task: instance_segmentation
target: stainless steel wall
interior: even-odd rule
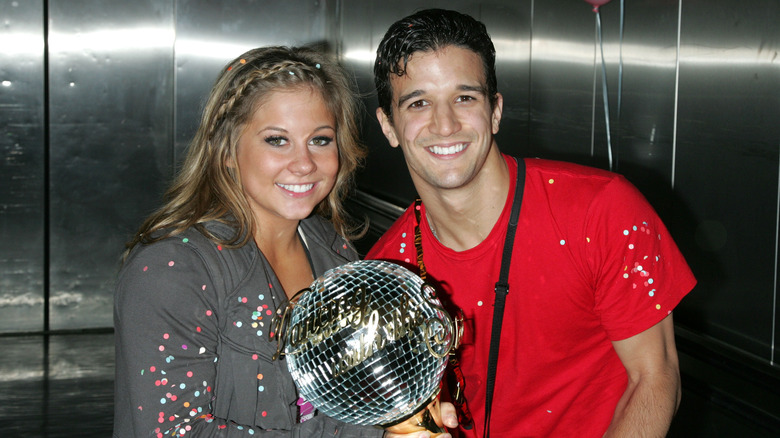
[[[42,3],[0,0],[0,68],[0,149],[2,156],[0,163],[0,330],[11,331],[39,330],[42,326],[43,317],[45,266],[43,262],[46,244],[44,213],[45,209],[46,161],[44,126],[44,24]]]
[[[118,264],[118,252],[127,236],[128,227],[154,206],[170,169],[173,117],[173,63],[171,58],[174,35],[171,3],[149,1],[131,2],[94,0],[48,2],[48,127],[48,207],[48,259],[43,261],[48,271],[49,329],[65,329],[103,327],[112,325],[112,297],[110,292]]]
[[[0,165],[0,237],[0,332],[15,332],[112,327],[112,290],[123,245],[143,218],[159,205],[161,196],[190,137],[194,133],[202,102],[223,64],[250,48],[267,44],[297,44],[333,40],[335,3],[322,1],[267,1],[147,0],[128,2],[121,0],[70,0],[22,1],[0,0],[0,75],[0,119],[3,160]]]
[[[359,179],[361,195],[389,202],[391,214],[415,196],[399,151],[388,147],[375,121],[371,66],[376,45],[390,22],[423,6],[455,8],[485,21],[498,49],[499,88],[506,98],[499,144],[504,151],[518,155],[565,159],[608,168],[595,16],[583,1],[330,1],[84,0],[0,1],[0,116],[2,161],[0,167],[0,332],[31,331],[111,327],[111,289],[124,241],[155,206],[195,128],[203,99],[222,64],[252,46],[327,41],[354,73],[366,98],[365,140],[372,152]],[[638,0],[627,2],[620,39],[620,0],[614,0],[601,8],[615,171],[623,173],[641,189],[667,222],[701,282],[675,314],[679,325],[772,364],[777,336],[778,200],[780,181],[780,84],[778,66],[780,4],[775,0],[726,1]],[[622,88],[618,88],[618,72],[622,58]]]

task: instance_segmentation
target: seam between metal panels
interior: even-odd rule
[[[49,48],[49,2],[43,1],[43,37],[44,41],[43,52],[43,127],[44,134],[43,139],[44,143],[43,148],[43,221],[44,225],[43,238],[43,331],[47,333],[50,329],[51,267],[51,222],[50,218],[51,210],[51,191],[50,187],[51,181],[51,144],[50,83]]]
[[[778,233],[780,230],[780,163],[778,163],[778,187],[776,203],[775,252],[774,274],[773,285],[772,316],[771,331],[770,354],[769,360],[770,365],[774,365],[774,358],[776,333],[777,311],[778,271],[778,239],[780,239]],[[778,144],[779,150],[780,148],[780,144]]]
[[[681,34],[682,6],[683,0],[679,0],[678,13],[677,41],[676,46],[675,79],[673,128],[672,141],[672,158],[671,181],[671,188],[675,189],[676,167],[677,137],[678,114],[679,94],[680,53],[681,43]]]
[[[593,64],[593,78],[592,91],[591,114],[591,133],[590,156],[595,157],[595,125],[596,103],[597,79],[597,75],[598,71],[597,67],[598,59],[598,46],[597,42],[598,38],[598,24],[594,24],[594,41]]]

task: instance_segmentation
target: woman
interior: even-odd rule
[[[159,436],[382,436],[382,430],[347,425],[321,415],[305,416],[310,408],[300,398],[283,360],[271,361],[276,345],[270,341],[271,318],[295,294],[328,269],[358,258],[345,237],[350,234],[341,202],[364,151],[357,142],[357,105],[349,79],[334,61],[308,48],[269,47],[251,50],[225,66],[205,106],[202,121],[181,170],[167,194],[165,205],[145,221],[128,247],[115,294],[116,359],[116,390],[114,437]]]

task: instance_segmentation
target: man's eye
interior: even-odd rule
[[[310,142],[310,144],[317,146],[326,146],[333,142],[333,138],[328,136],[320,136],[313,138]]]
[[[472,101],[476,100],[476,98],[472,96],[468,95],[466,95],[458,97],[457,101],[459,102],[463,102]]]
[[[427,104],[426,102],[422,100],[412,102],[409,106],[409,108],[420,108],[426,106]]]
[[[288,140],[284,137],[280,136],[270,136],[265,138],[265,142],[273,146],[282,146],[286,144]]]

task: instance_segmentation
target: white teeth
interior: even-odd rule
[[[315,184],[276,184],[280,187],[286,190],[296,193],[302,193],[311,190]]]
[[[429,148],[431,152],[437,155],[447,155],[456,154],[466,148],[465,144],[461,143],[459,144],[447,147],[433,146]]]

